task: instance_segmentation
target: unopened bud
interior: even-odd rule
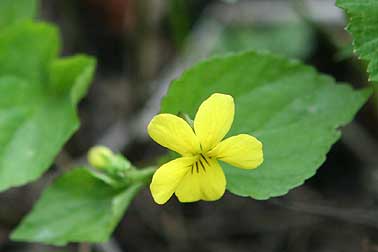
[[[111,165],[112,163],[112,159],[114,156],[113,152],[108,148],[103,146],[96,146],[94,147],[93,147],[89,150],[87,158],[88,158],[88,162],[95,168],[102,170],[107,169],[107,167]]]

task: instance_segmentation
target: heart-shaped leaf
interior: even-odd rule
[[[243,133],[252,134],[262,141],[264,152],[264,163],[258,168],[254,170],[238,169],[222,163],[227,179],[227,188],[233,193],[243,196],[250,196],[257,199],[264,199],[285,194],[291,189],[302,184],[305,180],[314,175],[318,167],[324,162],[327,152],[340,136],[339,127],[351,121],[355,114],[366,101],[372,90],[355,91],[348,85],[336,84],[332,78],[318,73],[312,68],[295,61],[272,55],[252,52],[248,52],[243,54],[213,59],[203,62],[184,72],[182,76],[173,82],[162,102],[161,112],[176,114],[180,112],[186,113],[193,118],[200,103],[215,92],[229,94],[235,98],[236,110],[233,126],[228,136]]]

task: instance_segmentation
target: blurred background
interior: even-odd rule
[[[289,1],[264,0],[42,0],[40,8],[40,20],[55,23],[60,28],[63,39],[63,55],[86,53],[94,56],[99,60],[96,77],[87,97],[80,104],[81,128],[67,144],[48,173],[38,181],[23,187],[10,190],[0,195],[0,251],[9,252],[98,252],[149,251],[286,252],[378,252],[378,110],[377,98],[373,99],[362,109],[353,123],[343,129],[343,137],[329,152],[327,160],[315,176],[307,181],[305,185],[291,191],[285,196],[265,201],[258,201],[226,194],[221,200],[210,203],[202,202],[180,205],[174,197],[165,206],[158,206],[153,202],[148,190],[144,190],[131,205],[117,228],[111,241],[105,244],[72,244],[63,248],[50,247],[39,244],[16,243],[8,240],[9,233],[30,209],[45,185],[49,184],[55,177],[85,160],[86,151],[95,144],[104,144],[124,154],[134,163],[141,166],[153,163],[166,151],[151,141],[146,135],[145,125],[159,109],[159,101],[165,93],[170,81],[179,76],[184,69],[207,57],[252,49],[270,51],[313,65],[321,72],[332,75],[339,81],[349,82],[358,88],[368,85],[364,64],[353,56],[350,35],[344,31],[345,21],[342,11],[334,6],[334,0],[295,0]]]

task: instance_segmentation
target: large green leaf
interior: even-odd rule
[[[227,189],[234,193],[243,196],[250,196],[257,199],[264,199],[285,194],[290,189],[302,184],[308,178],[314,175],[317,169],[324,161],[327,153],[332,145],[340,136],[338,128],[351,120],[358,109],[365,103],[371,92],[370,90],[355,91],[348,85],[336,85],[332,78],[319,74],[315,70],[296,61],[291,61],[274,55],[249,52],[243,54],[221,58],[217,58],[200,63],[187,71],[177,80],[172,83],[167,95],[162,102],[162,112],[176,114],[180,112],[187,113],[193,118],[200,103],[215,92],[230,94],[234,97],[236,105],[236,112],[234,122],[229,136],[241,133],[248,133],[258,137],[264,144],[264,163],[256,170],[241,170],[222,163],[227,179]]]
[[[22,21],[29,20],[33,19],[36,14],[37,0],[0,0],[0,30],[1,30],[9,26],[17,23]]]
[[[45,24],[38,24],[26,22],[18,25],[0,34],[0,192],[10,187],[24,184],[37,178],[47,169],[63,145],[79,126],[75,106],[77,102],[84,94],[88,86],[94,70],[95,62],[91,57],[79,56],[67,59],[56,59],[59,48],[59,39],[55,28]]]
[[[47,24],[28,22],[23,22],[9,29],[8,29],[0,34],[0,76],[9,75],[13,75],[19,78],[22,78],[33,84],[43,85],[47,86],[48,78],[48,68],[52,61],[57,57],[60,45],[59,44],[59,37],[56,28]]]
[[[108,240],[113,230],[118,223],[128,205],[142,186],[142,184],[135,184],[125,189],[115,189],[102,181],[92,176],[86,169],[81,168],[70,171],[55,181],[42,195],[30,214],[24,219],[20,225],[13,233],[11,237],[14,240],[40,242],[57,245],[63,245],[69,242],[79,242],[83,241],[90,242],[104,242]]]
[[[369,71],[371,81],[378,81],[378,10],[378,0],[337,0],[337,5],[345,10],[349,19],[347,30],[352,34],[354,41],[353,45],[356,52],[360,58],[368,62],[368,73]]]

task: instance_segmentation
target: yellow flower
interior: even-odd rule
[[[252,136],[245,134],[238,135],[222,140],[230,129],[234,118],[234,102],[232,96],[223,94],[215,93],[201,104],[194,119],[194,130],[183,118],[170,114],[160,114],[154,117],[148,126],[148,132],[152,139],[161,145],[178,153],[183,156],[161,166],[154,174],[150,187],[152,195],[156,203],[163,204],[175,193],[180,202],[192,202],[200,200],[213,201],[222,197],[226,187],[226,181],[224,173],[217,160],[221,160],[239,168],[248,169],[253,169],[259,166],[263,161],[262,143]]]

